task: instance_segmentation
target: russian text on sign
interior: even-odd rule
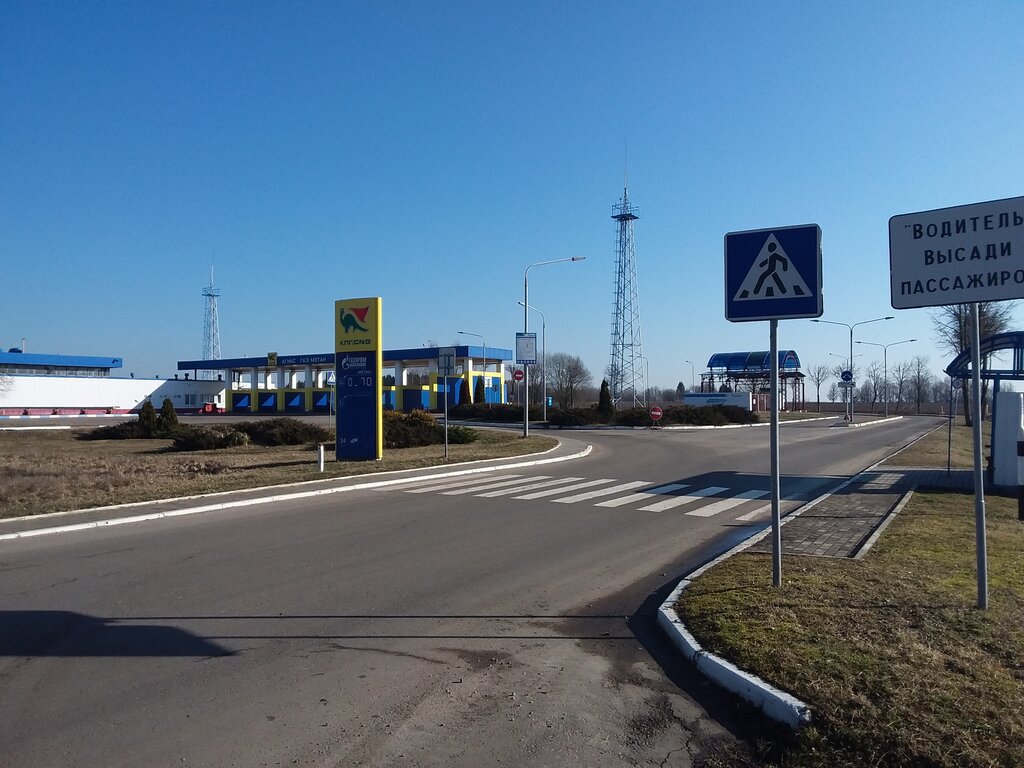
[[[1020,197],[891,217],[889,222],[891,295],[892,307],[899,309],[1024,298],[1024,197]],[[998,262],[998,269],[991,263],[983,270],[981,262]]]

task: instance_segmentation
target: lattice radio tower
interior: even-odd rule
[[[610,392],[615,407],[644,406],[638,391],[643,383],[643,360],[633,230],[633,223],[638,217],[638,208],[629,202],[627,189],[624,185],[622,200],[613,207],[613,217],[617,222],[616,271],[611,339],[611,358],[608,371]]]
[[[202,360],[221,360],[221,352],[217,300],[221,290],[214,288],[213,266],[211,268],[211,274],[210,285],[203,289],[202,294],[205,299],[205,311]],[[199,377],[203,379],[213,379],[216,373],[213,369],[199,372]]]

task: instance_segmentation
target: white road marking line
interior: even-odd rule
[[[401,489],[406,493],[423,493],[464,486],[470,484],[478,484],[481,479],[478,475],[471,477],[463,477],[456,480],[448,479],[442,482],[435,483],[410,489]],[[502,475],[489,478],[489,480],[494,480],[514,478],[520,478],[520,475]]]
[[[640,511],[663,511],[695,502],[705,497],[714,495],[730,489],[724,487],[712,486],[695,491],[691,494],[675,496],[669,498],[646,506],[640,507]]]
[[[582,478],[576,477],[569,477],[565,478],[560,478],[522,485],[511,488],[506,488],[501,490],[478,494],[478,497],[490,498],[519,493],[526,491],[580,480]],[[560,488],[550,493],[558,493],[564,489]]]
[[[548,490],[515,497],[517,499],[535,499],[553,495],[564,492],[606,483],[615,481],[612,479],[602,479],[583,482]],[[582,478],[572,478],[578,480]]]
[[[770,513],[771,508],[771,504],[770,504],[760,506],[752,511],[738,517],[735,519],[743,521],[752,521],[763,516],[767,513]]]
[[[452,490],[444,491],[440,495],[458,495],[469,494],[515,484],[521,484],[524,478],[520,478],[505,480],[498,482],[480,482],[478,477],[478,483]],[[541,475],[534,478],[538,480],[549,478],[552,476]]]
[[[740,505],[754,499],[762,498],[769,495],[770,491],[764,490],[750,490],[738,494],[734,497],[712,503],[698,509],[686,512],[689,516],[709,517]]]
[[[551,500],[555,503],[561,503],[568,504],[608,495],[635,488],[650,485],[650,481],[633,481],[618,485],[562,498]],[[570,490],[568,487],[560,490]]]
[[[670,492],[688,487],[686,484],[668,484],[666,485],[652,488],[647,491],[630,494],[626,496],[598,503],[594,506],[607,507],[616,507],[642,500],[650,500],[652,496]]]

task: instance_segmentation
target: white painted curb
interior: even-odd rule
[[[812,722],[810,708],[805,703],[755,676],[745,672],[729,662],[704,650],[678,617],[672,607],[691,580],[687,578],[680,583],[658,610],[657,621],[673,643],[698,670],[719,685],[746,700],[762,711],[765,715],[795,730]]]
[[[357,490],[380,488],[431,479],[452,477],[562,462],[585,457],[592,452],[592,445],[588,445],[585,449],[574,454],[544,459],[538,459],[484,467],[478,467],[434,474],[422,474],[409,477],[359,483],[353,485],[287,493],[248,499],[237,500],[144,514],[0,534],[0,541],[18,539],[120,525],[284,501],[321,496]],[[145,505],[164,504],[176,501],[263,490],[259,488],[222,492],[204,497],[183,497],[82,510],[54,513],[63,516],[102,509],[112,510]],[[2,522],[40,518],[40,516],[10,518]],[[291,486],[325,482],[320,479]],[[558,448],[556,447],[535,455],[543,455]],[[396,472],[407,472],[410,470],[396,470]]]

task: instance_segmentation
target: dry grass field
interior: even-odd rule
[[[316,446],[248,447],[183,453],[169,450],[170,440],[117,440],[87,441],[79,439],[80,430],[0,431],[0,518],[232,490],[445,464],[442,445],[386,451],[381,462],[334,462],[332,446],[328,445],[325,473],[318,473]],[[549,449],[557,442],[550,437],[532,435],[525,440],[515,431],[480,430],[480,438],[472,444],[449,446],[449,463],[527,454]]]

